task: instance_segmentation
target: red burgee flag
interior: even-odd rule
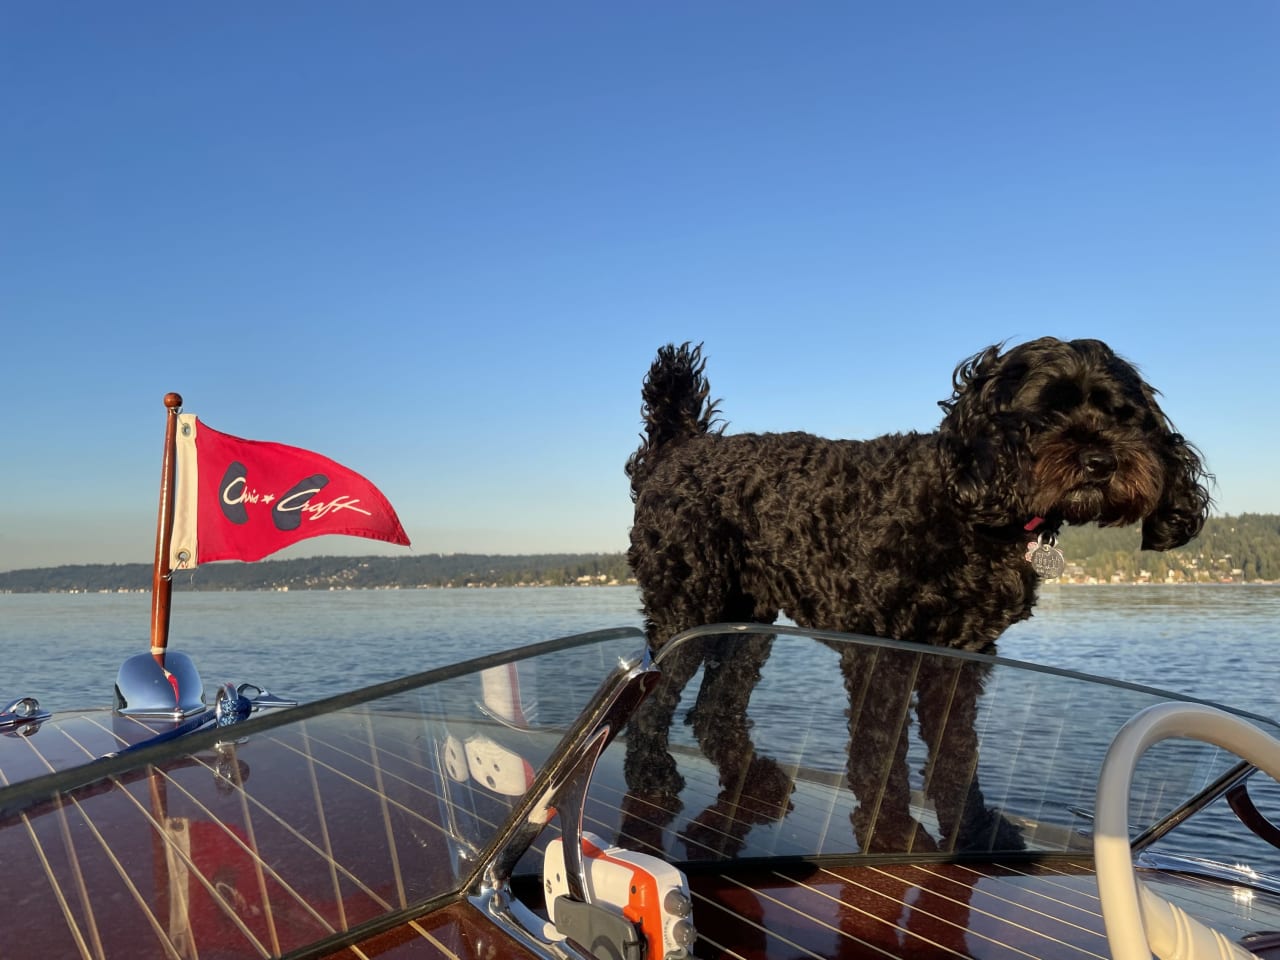
[[[375,539],[401,545],[410,543],[392,506],[375,486],[361,475],[319,454],[287,445],[246,440],[217,432],[187,413],[177,417],[177,483],[170,557],[170,569],[191,568],[201,563],[230,559],[253,562],[301,540],[321,535],[340,534]]]

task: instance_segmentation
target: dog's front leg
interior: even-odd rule
[[[988,669],[986,664],[930,658],[923,664],[917,681],[918,699],[917,711],[922,738],[928,747],[928,759],[924,770],[925,792],[934,805],[938,819],[943,849],[950,851],[1022,850],[1025,844],[1018,829],[998,812],[988,809],[978,778],[979,748],[977,734],[978,706]]]
[[[860,852],[932,852],[936,844],[912,814],[907,750],[911,723],[910,708],[915,681],[923,656],[905,656],[893,651],[847,645],[841,648],[841,669],[849,699],[849,749],[847,763],[847,782],[858,803],[850,817]]]
[[[749,823],[776,819],[785,811],[793,786],[792,781],[771,758],[758,754],[751,736],[748,708],[752,692],[760,682],[762,669],[772,650],[773,636],[730,635],[708,638],[703,678],[697,698],[687,717],[700,748],[717,770],[722,800],[741,808],[739,816]]]

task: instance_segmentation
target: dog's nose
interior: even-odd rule
[[[1117,467],[1117,462],[1114,454],[1104,451],[1092,450],[1083,454],[1081,458],[1083,469],[1089,479],[1097,481],[1106,479],[1114,473]]]

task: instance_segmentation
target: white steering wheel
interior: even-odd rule
[[[1128,830],[1128,805],[1133,772],[1141,755],[1155,743],[1172,738],[1189,738],[1217,745],[1250,762],[1274,778],[1280,779],[1280,742],[1248,722],[1217,709],[1197,704],[1169,702],[1144,709],[1123,726],[1108,749],[1099,780],[1094,825],[1095,866],[1105,928],[1114,960],[1151,960],[1153,953],[1164,960],[1201,960],[1205,958],[1247,960],[1256,956],[1148,889],[1134,874]]]

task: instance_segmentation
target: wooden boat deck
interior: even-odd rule
[[[976,960],[1023,957],[1063,960],[1110,957],[1090,862],[1056,859],[1036,864],[982,864],[930,863],[784,869],[753,875],[691,876],[700,941],[697,956],[756,958],[798,957],[969,958]],[[1280,902],[1270,896],[1252,898],[1221,885],[1174,879],[1155,881],[1147,876],[1154,889],[1236,940],[1248,933],[1280,928]]]
[[[43,957],[185,960],[234,957],[483,958],[532,956],[456,894],[458,837],[494,829],[512,802],[480,786],[441,775],[440,735],[413,715],[351,713],[313,717],[258,731],[219,751],[208,737],[163,763],[114,772],[30,807],[0,810],[0,954],[20,943],[37,945]],[[848,831],[848,797],[826,785],[802,784],[815,794],[769,823],[758,809],[740,830],[730,817],[691,844],[692,807],[646,838],[632,833],[629,845],[685,852],[698,934],[695,957],[749,960],[864,957],[1080,960],[1109,957],[1090,858],[1069,853],[982,863],[919,860],[911,863],[840,857],[796,859],[788,844],[825,843]],[[135,725],[104,712],[48,723],[34,735],[6,737],[0,745],[0,775],[8,782],[73,767],[128,743]],[[1248,933],[1280,929],[1280,898],[1257,890],[1164,875],[1145,875],[1158,892],[1237,941]],[[592,786],[587,827],[615,837],[629,819],[616,765],[605,764]],[[339,942],[363,923],[405,909],[412,919],[346,946]],[[523,755],[536,766],[557,738],[550,731],[523,743]],[[689,764],[690,780],[709,802],[716,794],[714,774]],[[718,862],[725,847],[740,840],[742,861]],[[526,882],[530,906],[538,910],[536,883]]]
[[[1057,860],[1042,864],[966,865],[949,863],[830,867],[803,866],[769,871],[698,874],[690,877],[699,936],[694,955],[705,960],[774,960],[804,958],[831,960],[873,957],[907,960],[1011,960],[1030,957],[1042,960],[1103,960],[1110,957],[1089,862]],[[435,958],[524,957],[510,942],[497,947],[493,928],[466,905],[458,905],[337,954],[344,957]],[[1236,940],[1250,933],[1280,928],[1280,901],[1189,879],[1146,877],[1153,888]]]

